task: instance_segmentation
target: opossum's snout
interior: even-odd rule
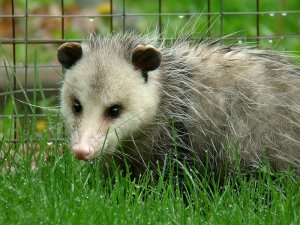
[[[72,135],[71,142],[71,150],[75,157],[80,160],[91,160],[97,157],[103,150],[106,146],[106,144],[102,136],[100,135],[85,133],[84,132],[80,134],[82,135]]]
[[[89,160],[93,159],[95,154],[95,150],[90,146],[87,144],[76,144],[72,146],[72,151],[77,159],[82,160]]]

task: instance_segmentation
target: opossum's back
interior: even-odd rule
[[[258,168],[258,164],[266,159],[275,167],[282,168],[289,166],[300,168],[300,70],[283,57],[276,54],[257,50],[237,51],[229,51],[225,53],[221,51],[204,50],[198,62],[195,55],[190,62],[194,71],[191,84],[195,89],[190,97],[195,103],[190,111],[191,117],[197,117],[197,124],[191,124],[189,132],[193,134],[193,145],[207,148],[212,156],[234,160],[229,150],[233,146],[237,149],[242,160],[246,166]]]

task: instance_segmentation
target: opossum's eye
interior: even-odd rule
[[[82,112],[82,106],[78,99],[74,99],[73,102],[72,109],[74,113],[78,114]]]
[[[111,118],[115,118],[119,117],[119,116],[121,112],[122,108],[120,105],[114,105],[110,107],[109,107],[106,112],[107,117]]]

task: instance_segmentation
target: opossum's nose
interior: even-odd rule
[[[93,156],[94,151],[92,147],[86,144],[75,144],[72,148],[72,150],[76,158],[80,160],[87,160],[91,159],[92,154]]]

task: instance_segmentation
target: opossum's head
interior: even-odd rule
[[[94,45],[88,43],[79,44],[77,43],[65,43],[59,47],[57,55],[59,61],[66,71],[61,93],[61,110],[70,131],[71,143],[71,147],[72,151],[78,159],[89,160],[93,159],[101,153],[109,153],[114,154],[118,146],[119,142],[130,140],[132,136],[141,131],[145,126],[153,121],[159,100],[158,84],[155,78],[157,75],[162,56],[160,52],[152,46],[144,45],[138,45],[127,48],[112,42]]]

